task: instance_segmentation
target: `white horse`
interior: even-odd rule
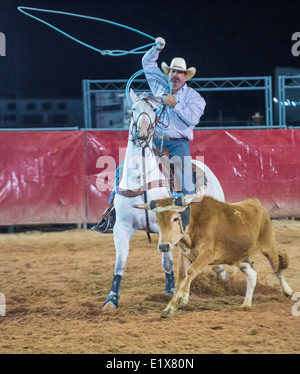
[[[161,98],[155,98],[144,93],[138,96],[130,89],[130,97],[132,101],[132,118],[129,130],[128,144],[124,161],[122,178],[117,188],[114,202],[116,213],[116,222],[113,230],[116,253],[115,271],[110,292],[104,304],[104,309],[118,307],[118,302],[120,295],[120,288],[122,276],[124,272],[129,250],[130,239],[137,230],[144,230],[148,232],[158,233],[159,229],[154,212],[135,209],[133,205],[170,196],[169,181],[159,167],[158,161],[153,149],[153,136],[158,119],[156,113],[157,109],[161,104]],[[224,202],[224,196],[222,188],[218,180],[209,168],[199,161],[192,160],[204,171],[208,181],[208,185],[205,193]],[[162,256],[162,264],[166,274],[166,293],[173,294],[175,287],[172,252],[164,252]],[[217,271],[225,280],[227,275],[221,264]]]

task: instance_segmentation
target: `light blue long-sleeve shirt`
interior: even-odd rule
[[[201,96],[198,92],[191,88],[185,83],[183,87],[178,92],[174,94],[175,99],[177,103],[174,108],[168,107],[168,115],[165,116],[165,125],[169,125],[164,129],[160,126],[156,126],[156,138],[163,134],[171,138],[185,138],[189,140],[193,140],[193,129],[200,121],[201,116],[203,115],[206,104],[205,100]],[[167,82],[164,73],[158,68],[157,61],[160,52],[153,46],[143,57],[142,62],[143,69],[151,69],[151,73],[146,74],[147,81],[154,96],[158,96],[163,93],[169,93]]]

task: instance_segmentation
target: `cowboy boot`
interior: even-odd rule
[[[116,216],[115,209],[113,201],[112,201],[104,212],[102,217],[100,221],[94,226],[90,229],[101,233],[113,233],[113,228],[116,220]]]

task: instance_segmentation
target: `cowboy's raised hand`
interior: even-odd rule
[[[177,103],[174,96],[171,94],[167,94],[169,95],[166,95],[164,102],[167,105],[171,106],[173,108],[175,107]]]
[[[155,39],[156,45],[156,49],[160,51],[164,48],[166,43],[164,39],[162,37],[158,37]]]

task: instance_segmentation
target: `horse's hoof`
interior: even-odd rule
[[[252,304],[251,300],[245,300],[241,306],[241,308],[245,309],[250,308],[251,308]]]
[[[172,289],[166,289],[165,292],[166,295],[170,295],[173,296],[175,291],[175,288],[170,288]]]
[[[217,277],[225,282],[227,282],[229,280],[229,276],[227,272],[223,267],[222,265],[218,266],[213,267],[213,269],[217,275]]]
[[[111,292],[113,293],[109,294],[105,301],[104,305],[102,310],[115,309],[119,307],[118,302],[118,298],[115,293]]]
[[[105,303],[102,309],[104,311],[113,310],[111,309],[115,309],[119,308],[111,301],[108,301],[110,302]]]

